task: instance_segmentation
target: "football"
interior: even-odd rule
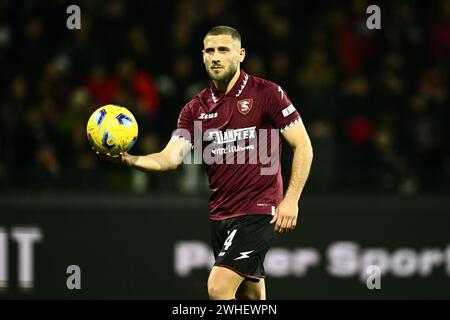
[[[132,113],[126,108],[121,106],[109,104],[101,107],[94,111],[87,123],[87,137],[90,143],[95,150],[103,154],[117,155],[120,153],[129,151],[136,142],[138,134],[138,125],[136,120]]]

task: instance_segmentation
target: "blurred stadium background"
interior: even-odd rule
[[[449,90],[450,58],[450,1],[293,1],[182,0],[178,1],[72,1],[4,0],[0,2],[0,280],[0,298],[147,298],[151,299],[206,298],[206,280],[210,263],[207,179],[200,165],[185,165],[175,173],[148,174],[103,162],[89,149],[84,129],[90,113],[103,104],[114,103],[128,107],[139,121],[140,136],[131,153],[140,154],[158,151],[169,139],[182,106],[209,82],[201,60],[202,36],[212,26],[222,24],[235,26],[241,33],[248,54],[242,69],[281,84],[299,110],[312,140],[315,156],[311,174],[300,204],[300,216],[297,231],[280,237],[266,260],[269,299],[340,298],[448,298],[450,290],[450,206],[449,202],[450,162]],[[379,264],[383,272],[380,291],[366,288],[365,269],[368,264]],[[66,267],[77,264],[82,270],[82,290],[68,290]],[[381,30],[368,30],[366,8],[373,3],[381,7]],[[68,30],[66,8],[73,3],[81,8],[81,30]],[[23,258],[25,247],[17,233],[40,233],[40,240],[32,243],[31,262]],[[290,149],[284,145],[283,165],[286,184],[290,173]]]

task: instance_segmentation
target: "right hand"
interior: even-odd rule
[[[120,164],[124,164],[128,166],[132,166],[133,165],[135,161],[135,157],[130,155],[126,152],[124,153],[120,153],[117,155],[113,155],[109,153],[104,154],[97,151],[93,149],[98,156],[103,159],[113,163]]]

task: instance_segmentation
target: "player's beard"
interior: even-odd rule
[[[233,63],[231,64],[230,64],[229,68],[225,70],[224,71],[222,74],[215,74],[213,70],[212,71],[210,67],[205,68],[207,69],[207,72],[212,80],[218,81],[229,82],[235,74],[237,71],[238,64],[237,63]]]

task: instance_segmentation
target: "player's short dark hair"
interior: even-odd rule
[[[216,26],[212,28],[206,33],[205,38],[208,36],[225,35],[229,35],[231,36],[233,40],[239,40],[237,41],[241,42],[241,37],[239,32],[235,29],[229,26]]]

